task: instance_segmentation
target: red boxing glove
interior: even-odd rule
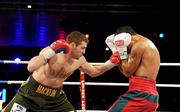
[[[116,65],[121,62],[120,57],[118,52],[117,52],[113,54],[112,54],[109,60],[105,62],[105,66],[109,69],[113,68],[114,66],[118,66]]]
[[[51,57],[55,55],[55,54],[63,51],[65,53],[69,53],[71,49],[70,45],[64,40],[60,39],[62,40],[58,40],[52,43],[49,47],[49,48],[45,50],[45,51],[41,53],[44,57],[46,60],[50,59]]]
[[[121,62],[119,53],[117,52],[111,55],[110,60],[111,62],[116,64]]]
[[[54,42],[50,45],[50,49],[51,48],[56,52],[54,53],[58,53],[62,51],[65,53],[69,53],[71,49],[70,45],[65,41],[65,40],[62,39],[58,40]]]

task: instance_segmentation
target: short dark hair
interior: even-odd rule
[[[126,32],[127,33],[131,33],[129,34],[133,35],[137,34],[135,30],[130,26],[122,26],[118,28],[117,29],[115,33],[115,35],[116,35],[120,33]]]
[[[68,34],[66,39],[68,43],[74,42],[76,45],[80,45],[82,41],[85,41],[87,44],[89,42],[88,38],[82,33],[78,31],[73,31],[69,34]]]

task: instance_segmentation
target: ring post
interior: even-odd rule
[[[81,108],[82,112],[86,112],[86,100],[85,87],[85,76],[83,72],[80,72],[80,85],[81,99]]]

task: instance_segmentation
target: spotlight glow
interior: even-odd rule
[[[20,58],[19,58],[15,58],[14,60],[17,64],[22,61],[21,60]]]
[[[32,8],[32,6],[31,5],[27,5],[27,8]]]
[[[159,36],[160,38],[164,38],[165,34],[164,36],[164,33],[160,33]]]
[[[109,48],[107,47],[104,49],[107,51],[109,51]]]

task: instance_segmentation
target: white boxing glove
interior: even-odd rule
[[[112,34],[106,38],[105,42],[110,49],[111,49],[112,53],[116,52],[117,51],[115,46],[114,43],[114,34]]]
[[[128,57],[127,50],[127,46],[130,44],[131,40],[131,34],[127,33],[121,33],[114,36],[114,43],[116,48],[119,53],[121,60],[129,58]]]

